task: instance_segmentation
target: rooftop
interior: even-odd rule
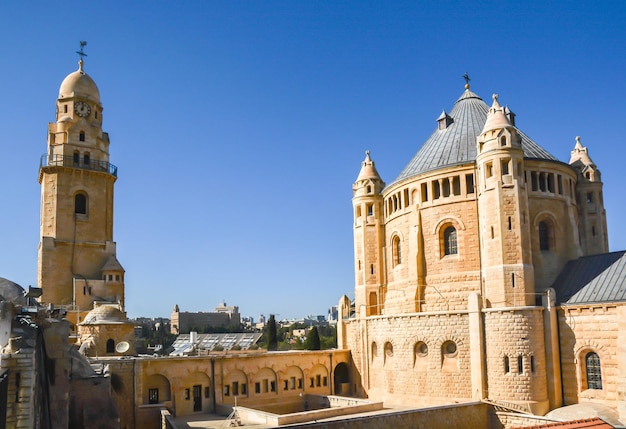
[[[473,163],[477,155],[476,146],[476,138],[482,131],[486,123],[489,106],[476,94],[467,88],[455,103],[450,113],[443,112],[438,119],[440,125],[426,141],[412,159],[395,180],[399,181],[419,174],[445,167]],[[556,161],[557,159],[518,129],[522,142],[525,158],[534,159],[543,159]],[[510,113],[507,107],[505,110]]]

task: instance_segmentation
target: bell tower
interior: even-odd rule
[[[366,316],[380,314],[384,305],[385,290],[384,275],[384,232],[383,203],[381,192],[385,185],[378,173],[368,151],[359,174],[353,186],[354,230],[355,270],[355,310],[359,315],[364,307]]]
[[[48,125],[47,152],[41,157],[39,173],[41,189],[40,240],[38,251],[38,281],[43,293],[40,301],[73,309],[77,315],[92,309],[95,302],[114,304],[123,312],[124,306],[124,271],[116,257],[116,246],[113,240],[113,215],[114,187],[117,177],[117,168],[109,162],[109,135],[102,131],[103,110],[99,91],[94,81],[84,70],[84,51],[85,42],[81,42],[79,69],[68,75],[61,84],[56,105],[56,121]]]

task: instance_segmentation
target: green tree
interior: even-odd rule
[[[271,314],[267,326],[267,351],[275,351],[278,349],[277,334],[277,329],[276,325],[275,316]]]
[[[307,350],[320,350],[320,338],[318,330],[316,326],[313,326],[309,332],[306,339],[304,347]]]

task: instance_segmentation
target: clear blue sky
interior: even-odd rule
[[[354,295],[351,188],[368,148],[384,180],[390,184],[434,129],[442,108],[448,111],[463,91],[463,73],[470,73],[472,89],[489,103],[493,92],[517,114],[517,126],[559,159],[568,162],[577,134],[602,172],[611,250],[626,249],[624,169],[626,154],[626,2],[356,1],[149,1],[3,2],[0,11],[2,118],[0,185],[0,275],[26,287],[37,283],[40,187],[37,181],[38,159],[46,150],[47,123],[53,120],[60,81],[77,67],[78,41],[87,40],[85,69],[98,84],[104,109],[104,128],[111,136],[111,162],[119,167],[115,204],[115,237],[120,261],[126,270],[126,299],[128,316],[168,316],[177,302],[182,311],[211,311],[220,301],[239,306],[242,315],[277,314],[279,318],[325,313],[343,294]]]

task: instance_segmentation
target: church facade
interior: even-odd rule
[[[517,128],[514,113],[494,96],[491,108],[467,86],[449,113],[441,112],[434,132],[390,185],[384,184],[368,151],[353,188],[355,280],[354,302],[345,297],[340,302],[339,346],[351,350],[363,395],[397,405],[435,404],[481,400],[540,415],[562,406],[587,401],[610,407],[626,420],[626,350],[620,345],[626,341],[626,258],[623,251],[610,254],[600,172],[577,136],[569,162],[561,162]]]

